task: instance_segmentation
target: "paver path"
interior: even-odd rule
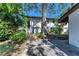
[[[20,55],[23,56],[79,56],[79,49],[78,48],[68,44],[68,40],[58,40],[61,38],[52,37],[54,36],[48,36],[50,37],[46,40],[41,40],[41,39],[34,41],[29,41],[29,40],[26,42],[25,49],[24,49],[22,54]],[[32,49],[29,48],[32,47]]]
[[[27,41],[28,44],[26,44],[27,47],[26,47],[26,49],[23,51],[22,56],[67,56],[67,54],[63,52],[62,50],[60,50],[59,48],[52,44],[47,40],[42,41],[42,40],[33,41],[33,42]],[[30,51],[29,47],[30,45],[35,45],[35,46],[33,46],[33,50]],[[29,54],[28,51],[30,51]],[[39,48],[37,49],[37,48]],[[40,51],[39,50],[40,49]],[[40,53],[41,52],[41,53]]]

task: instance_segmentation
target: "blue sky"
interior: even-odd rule
[[[47,18],[57,18],[62,17],[60,15],[61,13],[69,8],[71,4],[65,3],[62,5],[65,7],[61,8],[61,6],[59,9],[58,3],[55,3],[53,12],[51,12],[50,14],[49,9],[50,4],[49,3],[46,10]],[[30,10],[26,10],[24,11],[25,15],[32,16],[42,16],[42,13],[36,10],[38,9],[34,8]],[[39,2],[38,6],[41,10],[42,8],[42,4],[40,3]],[[24,9],[26,7],[27,9],[28,5],[28,2],[26,5],[25,3]],[[52,9],[52,8],[51,7],[51,9]]]

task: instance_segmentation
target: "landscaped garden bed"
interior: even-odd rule
[[[6,42],[2,44],[0,44],[0,55],[5,56],[9,56],[13,54],[15,52],[16,52],[19,46],[20,45],[12,44],[10,42]],[[16,46],[17,46],[17,47],[16,48]]]
[[[26,31],[25,32],[26,21],[24,17],[19,14],[23,14],[22,5],[23,4],[0,4],[0,12],[1,10],[0,16],[1,14],[0,19],[0,55],[4,56],[8,56],[17,55],[21,53],[21,49],[20,48],[23,43],[24,45],[24,42],[28,39],[28,35]],[[23,28],[24,29],[19,29],[19,28]],[[17,7],[18,5],[18,9]]]

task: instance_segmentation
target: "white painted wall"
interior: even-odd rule
[[[32,33],[32,27],[39,27],[38,32],[41,32],[41,18],[31,18],[30,24],[31,28],[30,26],[30,30]],[[54,23],[52,22],[47,22],[46,26],[47,24],[47,29],[48,31],[52,28],[50,27],[54,27]],[[35,28],[34,33],[36,33],[36,29]]]
[[[77,47],[79,47],[79,9],[76,10],[76,11],[69,15],[69,43]]]
[[[39,18],[31,18],[30,23],[30,29],[31,33],[33,29],[32,27],[39,27],[38,32],[41,32],[41,19]],[[36,33],[36,31],[38,30],[34,29],[34,33]]]
[[[68,31],[68,22],[67,24],[63,26],[63,30],[61,34],[63,34]]]
[[[55,27],[55,24],[53,22],[49,22],[46,24],[47,30],[48,31],[50,31],[52,27]]]

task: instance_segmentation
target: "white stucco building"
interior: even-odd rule
[[[77,47],[79,47],[79,7],[78,9],[69,15],[69,43]]]
[[[30,31],[33,33],[41,32],[41,21],[42,17],[29,16],[28,17],[29,21],[28,22],[29,26],[28,26]],[[47,22],[46,23],[48,24],[46,24],[48,32],[51,28],[52,27],[54,27],[54,23],[52,22],[56,19],[51,18],[47,18]]]
[[[62,21],[67,22],[69,23],[68,27],[69,25],[68,29],[69,27],[69,44],[73,45],[74,46],[79,48],[79,4],[78,3],[76,4],[69,10],[67,11],[69,12],[67,12],[58,20],[62,22]],[[68,19],[64,19],[67,17],[68,17]]]

